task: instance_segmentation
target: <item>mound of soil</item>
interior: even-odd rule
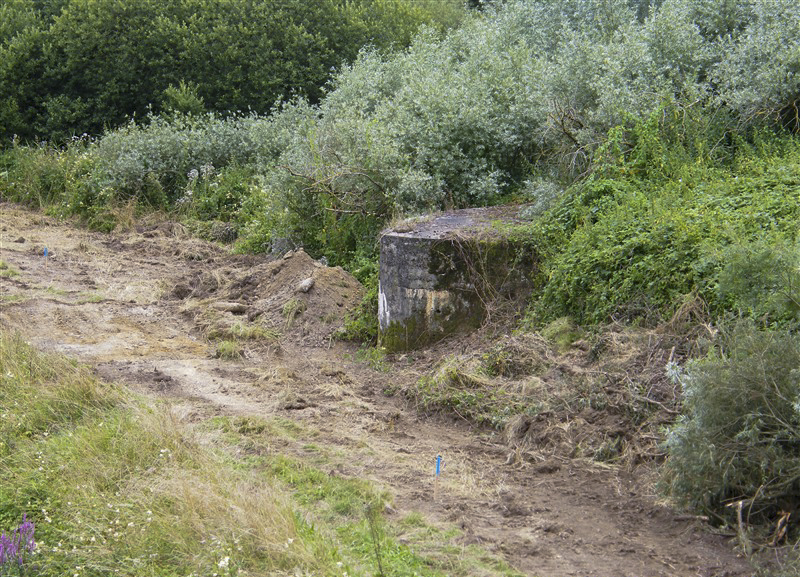
[[[347,314],[363,299],[364,289],[356,279],[340,267],[328,267],[300,249],[288,253],[281,258],[259,263],[252,263],[248,269],[240,265],[214,268],[195,273],[179,280],[168,294],[167,298],[187,301],[195,313],[213,310],[219,313],[211,324],[220,325],[239,323],[257,323],[281,332],[282,338],[307,344],[318,344],[326,341],[343,326]],[[198,323],[209,325],[207,314],[198,314]]]

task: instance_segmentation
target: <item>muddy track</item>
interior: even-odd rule
[[[262,259],[233,256],[222,249],[184,236],[178,227],[163,226],[121,235],[102,235],[81,230],[7,204],[0,204],[0,259],[20,274],[0,279],[0,319],[3,331],[18,331],[40,349],[59,351],[93,366],[105,378],[128,385],[145,394],[170,398],[188,419],[203,419],[210,415],[279,416],[295,421],[310,435],[295,442],[284,441],[274,450],[300,457],[327,454],[331,474],[370,479],[390,490],[396,515],[417,511],[433,522],[461,527],[463,545],[479,544],[526,575],[619,577],[750,576],[753,570],[735,554],[731,538],[713,534],[702,521],[683,516],[659,504],[638,474],[582,460],[552,457],[534,462],[513,459],[496,434],[456,421],[420,414],[401,399],[384,393],[390,387],[417,378],[445,351],[442,347],[393,361],[387,373],[355,360],[356,347],[330,339],[344,311],[358,299],[357,291],[340,271],[324,267],[299,254],[279,266]],[[239,360],[218,359],[201,329],[206,310],[218,311],[210,322],[239,322],[256,315],[282,334],[273,342],[246,342]],[[292,324],[275,312],[296,290],[297,278],[310,275],[317,279],[304,312]],[[437,453],[444,457],[445,469],[434,496],[433,465]],[[229,292],[207,290],[209,278],[219,287],[240,286],[232,305]],[[253,281],[257,271],[274,281],[267,285]]]

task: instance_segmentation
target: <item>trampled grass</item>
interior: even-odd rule
[[[255,418],[215,417],[198,426],[181,421],[168,405],[140,399],[120,387],[97,380],[88,369],[62,357],[40,354],[15,335],[0,335],[0,530],[13,531],[26,515],[35,523],[36,551],[26,561],[21,574],[45,577],[171,576],[396,575],[469,575],[486,552],[467,551],[455,544],[459,535],[426,527],[421,518],[411,529],[402,521],[391,523],[385,513],[391,495],[367,481],[332,476],[309,464],[268,451],[273,441],[284,442],[306,434],[291,423]],[[496,563],[485,575],[512,575],[514,571]]]
[[[16,337],[4,335],[0,340],[0,415],[0,527],[14,527],[26,512],[36,523],[37,552],[28,573],[39,575],[193,575],[262,574],[294,568],[325,571],[316,554],[316,536],[298,540],[297,519],[286,492],[252,474],[242,472],[201,442],[190,427],[177,419],[168,406],[147,404],[117,387],[95,380],[89,371],[62,358],[40,355]]]

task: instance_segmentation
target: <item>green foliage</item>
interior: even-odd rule
[[[85,152],[90,145],[88,139],[79,138],[73,140],[67,147],[59,149],[44,143],[34,147],[25,147],[16,145],[0,152],[0,166],[6,170],[6,177],[0,180],[0,198],[21,203],[33,208],[42,209],[55,205],[61,207],[85,211],[95,204],[94,199],[79,206],[66,206],[78,199],[82,199],[86,193],[86,177],[92,166],[92,161]]]
[[[721,31],[747,31],[751,12],[726,8],[717,14],[705,0],[677,0],[654,7],[649,17],[642,20],[637,7],[626,2],[573,2],[567,10],[559,3],[516,0],[491,8],[444,36],[429,32],[418,35],[407,51],[390,56],[374,51],[363,51],[355,63],[340,70],[320,107],[320,115],[280,157],[279,167],[265,176],[267,220],[283,222],[283,233],[318,251],[347,252],[371,239],[393,213],[490,204],[515,193],[517,199],[551,205],[559,181],[592,171],[601,175],[609,164],[616,167],[605,177],[667,177],[694,160],[713,163],[732,159],[731,128],[756,121],[708,80],[731,53]],[[775,13],[800,22],[787,8],[778,6]],[[788,74],[794,65],[788,61],[777,68]],[[745,32],[732,36],[730,42],[745,42]],[[767,2],[759,8],[769,13]]]
[[[160,3],[138,0],[103,11],[104,1],[70,0],[50,17],[17,26],[0,59],[0,78],[40,78],[76,91],[83,75],[98,79],[96,91],[52,93],[12,82],[0,82],[0,112],[9,127],[28,127],[69,117],[117,114],[110,127],[135,108],[137,119],[109,132],[78,155],[74,146],[52,153],[58,163],[34,149],[30,163],[17,151],[5,185],[19,189],[9,197],[38,204],[57,202],[59,213],[79,213],[96,226],[111,229],[118,206],[177,208],[189,219],[234,222],[239,250],[266,251],[285,242],[349,267],[374,249],[375,239],[386,222],[399,213],[491,204],[510,198],[533,203],[532,217],[550,209],[535,243],[551,258],[541,312],[547,320],[568,315],[580,322],[603,320],[634,301],[663,311],[680,295],[697,288],[709,300],[726,244],[748,243],[757,223],[737,225],[748,209],[734,200],[747,179],[765,193],[741,196],[760,206],[765,222],[774,214],[785,229],[794,211],[794,196],[782,207],[776,200],[793,186],[793,161],[785,178],[775,166],[767,176],[737,163],[769,156],[747,145],[765,140],[749,127],[790,118],[795,52],[791,33],[800,21],[796,8],[788,2],[715,3],[708,0],[668,0],[645,7],[642,2],[594,0],[557,3],[534,0],[510,0],[469,15],[456,30],[437,25],[414,35],[420,22],[456,23],[459,13],[448,3],[381,0],[264,3],[226,0],[224,14],[195,0]],[[318,79],[297,89],[325,61],[324,78],[329,74],[331,51],[352,64],[340,66],[323,94]],[[260,97],[254,113],[222,116],[199,111],[242,109]],[[81,68],[68,79],[46,59],[58,52],[60,63]],[[291,85],[304,97],[270,108]],[[305,57],[302,63],[274,57],[278,48]],[[763,66],[783,43],[791,47],[772,66]],[[786,22],[761,49],[752,43]],[[562,190],[577,177],[590,177],[564,197]],[[752,84],[753,67],[775,75]],[[375,48],[363,49],[353,39],[371,37]],[[408,49],[393,54],[384,49],[409,43]],[[123,15],[130,31],[115,29]],[[282,30],[267,39],[260,30]],[[62,37],[49,43],[49,35],[57,29]],[[153,96],[136,95],[144,84]],[[107,66],[111,59],[131,66]]]
[[[774,147],[768,144],[762,153],[746,146],[735,165],[727,169],[712,168],[707,161],[664,169],[653,161],[646,172],[636,169],[637,145],[617,169],[619,176],[613,181],[598,175],[573,188],[543,220],[542,243],[546,258],[540,299],[533,305],[533,315],[541,321],[572,315],[580,324],[606,322],[610,317],[627,319],[670,314],[686,294],[697,292],[708,304],[713,315],[719,315],[733,303],[733,292],[739,291],[736,307],[748,308],[747,295],[732,285],[731,276],[742,273],[730,264],[731,259],[741,264],[747,257],[737,257],[732,245],[749,246],[754,242],[777,247],[796,242],[800,200],[796,193],[800,180],[800,166],[797,162],[797,141],[789,137]],[[765,305],[749,309],[762,315],[770,305]],[[772,283],[768,278],[753,283]]]
[[[194,115],[198,115],[206,111],[203,97],[198,95],[199,85],[180,80],[178,87],[171,84],[165,89],[163,94],[162,109],[165,115],[173,114]]]
[[[238,340],[234,340],[224,339],[217,343],[215,347],[215,357],[225,360],[240,360],[243,356],[243,349]]]
[[[358,306],[346,316],[343,331],[338,335],[341,339],[373,344],[377,343],[379,327],[378,319],[379,262],[377,257],[367,257],[363,256],[354,260],[349,267],[350,271],[365,288],[365,294]]]
[[[800,86],[796,78],[800,71],[800,7],[797,3],[786,0],[755,0],[740,6],[734,26],[740,28],[742,32],[733,39],[720,43],[728,52],[714,68],[712,79],[719,88],[719,99],[732,108],[740,112],[743,121],[750,121],[759,117],[766,117],[778,124],[796,133],[800,131]]]
[[[25,29],[37,26],[39,15],[36,10],[33,0],[6,0],[0,6],[0,46],[11,42],[17,34],[21,33]]]
[[[720,298],[741,315],[760,319],[766,323],[800,321],[800,243],[800,239],[796,239],[794,244],[788,244],[779,237],[767,239],[759,238],[751,243],[743,245],[734,245],[728,248],[723,255],[724,268],[719,272],[717,291]]]
[[[199,112],[203,107],[217,112],[254,111],[266,114],[277,100],[300,94],[313,102],[319,101],[332,69],[353,60],[362,46],[370,44],[382,50],[405,46],[420,25],[427,24],[442,28],[458,24],[463,10],[455,0],[419,2],[408,0],[283,0],[279,1],[137,0],[68,0],[46,3],[18,0],[3,3],[0,24],[0,117],[12,122],[2,124],[1,138],[10,138],[15,132],[24,139],[43,138],[60,141],[85,132],[93,134],[146,114],[151,105],[164,112]]]
[[[769,521],[780,509],[793,510],[797,505],[797,495],[800,488],[800,342],[797,335],[786,332],[758,330],[750,323],[737,323],[729,328],[724,328],[708,357],[691,362],[683,372],[673,366],[669,370],[684,389],[684,414],[673,427],[667,441],[669,456],[663,472],[666,491],[679,503],[711,513],[719,518],[734,519],[735,508],[725,506],[743,499],[750,523]]]
[[[541,335],[555,346],[559,350],[563,352],[569,349],[573,342],[580,338],[581,334],[580,330],[569,317],[562,317],[552,321],[542,328]]]

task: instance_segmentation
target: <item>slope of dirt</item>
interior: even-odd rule
[[[463,545],[478,544],[504,559],[523,574],[544,577],[743,576],[753,574],[747,563],[736,555],[730,538],[713,534],[702,521],[672,512],[648,493],[641,478],[625,469],[553,454],[545,461],[510,460],[502,436],[442,418],[426,417],[383,391],[416,380],[447,352],[447,345],[393,360],[387,373],[355,359],[357,348],[330,338],[361,294],[359,283],[340,269],[329,268],[300,252],[278,260],[230,255],[218,247],[185,237],[178,226],[162,226],[134,233],[107,236],[80,230],[8,204],[0,204],[0,259],[18,274],[0,277],[0,320],[3,331],[18,331],[39,348],[59,351],[96,367],[99,374],[148,394],[170,397],[190,420],[217,414],[288,417],[314,433],[313,443],[331,456],[331,473],[374,480],[392,492],[397,515],[417,511],[433,522],[461,527]],[[215,358],[211,334],[241,336],[243,352],[238,361]],[[306,438],[287,443],[279,450],[301,457],[307,454]],[[445,467],[435,495],[432,474],[436,455],[443,455]],[[528,423],[525,434],[532,435],[536,423]],[[263,339],[244,337],[258,330]]]

